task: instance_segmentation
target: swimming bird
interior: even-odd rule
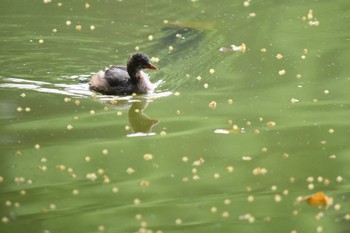
[[[92,76],[89,85],[90,89],[99,93],[107,95],[122,95],[143,94],[150,93],[154,90],[155,86],[149,79],[149,75],[142,71],[143,69],[147,69],[158,70],[153,64],[152,65],[148,56],[142,53],[137,52],[130,56],[127,62],[127,66],[115,65],[111,66],[103,71],[101,70]]]

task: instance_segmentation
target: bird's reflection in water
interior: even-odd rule
[[[153,126],[154,126],[160,122],[156,119],[153,119],[144,113],[144,111],[147,107],[149,102],[144,99],[140,99],[132,103],[132,105],[130,108],[128,113],[129,121],[133,133],[126,135],[129,137],[142,136],[146,136],[155,135],[152,131]]]

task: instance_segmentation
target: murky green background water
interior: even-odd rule
[[[0,4],[0,67],[1,146],[0,181],[0,232],[114,232],[279,232],[350,232],[350,169],[350,123],[349,119],[350,51],[350,5],[348,1],[251,1],[244,7],[244,1],[175,0],[151,1],[89,1],[54,1],[45,5],[42,1],[18,1],[2,0]],[[158,60],[159,71],[149,72],[154,82],[161,80],[161,84],[153,95],[124,98],[95,95],[86,88],[90,74],[110,64],[125,64],[127,59],[137,48]],[[319,209],[297,200],[321,191],[334,200],[329,209]],[[243,42],[246,46],[246,52],[219,52],[220,47],[240,46]]]

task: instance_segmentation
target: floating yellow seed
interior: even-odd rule
[[[104,232],[106,228],[105,227],[104,225],[99,225],[98,228],[99,233],[100,232]]]
[[[72,195],[79,195],[80,191],[77,189],[73,189],[72,193],[74,194]]]
[[[276,58],[280,60],[281,58],[282,60],[283,56],[282,54],[278,54],[277,53]]]
[[[276,126],[276,122],[270,121],[268,123],[267,121],[267,126],[273,127]]]
[[[182,161],[184,162],[188,162],[189,158],[188,160],[188,157],[184,156],[183,158],[182,156]]]
[[[274,197],[275,202],[281,202],[282,201],[282,197],[278,194],[277,193]]]
[[[262,149],[261,147],[261,152],[262,152],[266,153],[268,150],[268,148],[264,147]]]
[[[175,220],[175,222],[177,225],[181,225],[182,223],[182,219],[179,218]]]
[[[247,197],[247,201],[249,202],[253,202],[254,200],[254,196],[250,195]]]
[[[308,204],[314,207],[321,208],[327,208],[333,204],[333,198],[326,196],[323,192],[319,192],[305,198],[304,199]]]
[[[343,180],[344,179],[340,176],[337,176],[336,181],[338,182],[342,182]]]
[[[3,223],[7,223],[11,220],[7,217],[2,217],[2,221]]]
[[[224,218],[228,218],[229,216],[229,212],[227,211],[225,211],[220,215]]]
[[[127,168],[126,172],[129,174],[129,175],[134,173],[136,171],[132,168],[131,167]]]
[[[102,152],[103,155],[107,155],[108,153],[108,149],[103,149]]]
[[[145,188],[149,187],[150,183],[148,180],[143,180],[140,182],[140,186],[144,188]]]
[[[309,9],[307,16],[308,19],[313,19],[313,10],[311,9]]]
[[[234,167],[233,166],[229,166],[227,167],[226,168],[227,172],[232,173],[234,171]]]
[[[62,171],[66,169],[65,165],[57,165],[54,167],[58,170]]]
[[[134,199],[134,204],[137,205],[139,205],[141,202],[141,200],[137,198]]]
[[[267,169],[265,168],[258,167],[254,169],[253,169],[252,173],[255,175],[265,175],[267,173]]]
[[[251,12],[250,14],[249,12],[249,17],[251,18],[256,17],[256,13],[255,12]]]
[[[148,153],[146,153],[145,155],[144,153],[144,158],[146,161],[151,160],[153,159],[153,155]]]
[[[283,68],[282,70],[279,70],[278,74],[281,76],[286,74],[286,72]]]
[[[215,101],[211,101],[209,104],[209,106],[211,109],[215,109],[217,107],[217,103]]]
[[[157,57],[151,57],[150,61],[151,59],[151,62],[155,63],[159,63],[160,59]]]
[[[113,194],[114,193],[120,192],[119,191],[118,187],[113,187],[112,190]]]
[[[205,161],[203,157],[198,158],[200,159],[194,161],[193,164],[193,166],[198,166],[203,165]]]

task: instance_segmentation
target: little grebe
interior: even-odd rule
[[[141,70],[146,69],[158,70],[155,66],[151,64],[148,56],[142,53],[135,53],[128,59],[127,66],[111,66],[104,71],[100,71],[91,77],[91,79],[89,83],[90,89],[103,94],[110,95],[121,95],[142,94],[148,93],[154,91],[154,85],[150,81],[148,75]]]

